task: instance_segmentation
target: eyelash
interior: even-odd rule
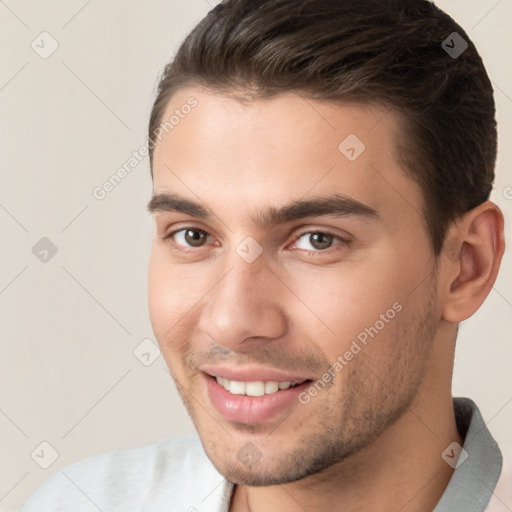
[[[304,249],[298,249],[311,256],[316,256],[330,253],[337,245],[341,245],[350,246],[352,240],[337,235],[328,231],[320,230],[306,230],[297,234],[294,243],[296,242],[305,235],[310,234],[321,234],[331,236],[340,242],[326,249],[322,250],[309,251]],[[207,236],[211,236],[206,230],[192,226],[185,226],[170,233],[162,237],[160,239],[171,243],[174,249],[183,254],[189,254],[193,252],[195,248],[191,247],[184,248],[184,247],[174,242],[172,238],[178,233],[189,230],[195,231],[206,234]],[[196,248],[200,249],[204,246]]]

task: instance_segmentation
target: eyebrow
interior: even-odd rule
[[[297,220],[308,217],[325,216],[343,217],[354,216],[377,220],[380,216],[376,210],[355,199],[338,194],[315,198],[308,200],[298,200],[280,207],[270,207],[251,219],[256,225],[265,228],[275,225]],[[161,193],[153,196],[147,207],[150,213],[163,212],[176,212],[203,219],[208,219],[214,216],[212,212],[202,205],[174,194]]]

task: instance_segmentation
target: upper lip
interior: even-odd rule
[[[287,373],[283,371],[275,369],[252,366],[243,367],[233,366],[211,365],[202,365],[199,369],[210,376],[217,377],[222,377],[231,380],[243,382],[266,381],[289,382],[302,382],[308,380],[312,380],[310,376],[301,375],[297,373]]]

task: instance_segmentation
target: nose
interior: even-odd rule
[[[281,299],[283,285],[273,272],[268,266],[262,255],[255,262],[248,263],[235,254],[227,266],[227,270],[224,276],[211,291],[206,298],[199,321],[199,330],[205,333],[218,345],[236,351],[247,351],[253,348],[255,344],[264,344],[283,336],[286,330],[287,323],[284,308],[284,303]]]

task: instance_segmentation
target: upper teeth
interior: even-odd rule
[[[272,394],[280,390],[288,389],[290,386],[298,384],[295,382],[291,382],[287,381],[283,382],[271,381],[263,382],[265,381],[254,381],[250,382],[236,381],[221,377],[215,377],[218,383],[231,393],[250,396],[262,396],[266,394]]]

